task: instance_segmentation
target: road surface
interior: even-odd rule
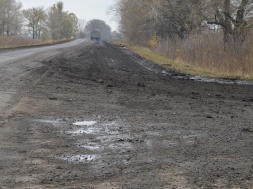
[[[0,93],[0,111],[7,106],[10,99],[13,93],[16,93],[16,89],[20,86],[20,79],[24,76],[30,73],[35,69],[41,66],[41,62],[44,60],[54,56],[61,52],[61,50],[67,48],[72,47],[84,42],[83,38],[69,42],[50,46],[39,47],[33,48],[27,48],[12,50],[4,50],[0,51],[0,88],[1,86]]]
[[[0,50],[0,64],[1,66],[9,62],[16,61],[14,60],[19,60],[23,58],[31,56],[35,56],[35,54],[47,52],[52,51],[56,52],[57,50],[69,47],[73,47],[85,41],[82,39],[78,39],[67,43],[58,44],[49,46],[38,47],[32,48],[27,48],[12,50],[2,50],[2,53]]]
[[[182,188],[186,189],[227,188],[253,188],[253,165],[252,161],[253,147],[253,87],[249,85],[223,84],[215,82],[197,82],[147,61],[123,48],[106,43],[99,43],[85,42],[67,49],[61,46],[36,49],[31,54],[31,48],[7,53],[13,54],[12,59],[8,57],[2,60],[0,68],[1,83],[0,152],[0,188],[36,189],[49,188],[71,189],[75,188],[96,189],[135,189],[139,188],[150,189],[173,189]],[[20,51],[23,57],[19,58]]]

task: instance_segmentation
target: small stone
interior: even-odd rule
[[[145,84],[143,83],[138,83],[137,86],[140,87],[145,87]]]
[[[58,100],[58,98],[54,97],[49,97],[49,100]]]
[[[192,92],[193,95],[199,95],[201,93],[197,92]]]

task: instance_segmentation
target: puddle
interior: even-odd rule
[[[230,79],[232,80],[227,79],[223,79],[211,78],[200,76],[190,76],[189,79],[191,80],[204,82],[211,83],[227,84],[231,84],[229,85],[233,84],[244,85],[253,85],[253,82],[252,81],[240,80],[236,80]]]
[[[100,151],[104,148],[98,145],[83,145],[80,147],[93,151]]]
[[[243,80],[231,79],[227,79],[215,78],[200,76],[196,75],[196,76],[180,74],[181,73],[171,73],[167,71],[163,70],[160,72],[164,75],[165,75],[178,79],[190,80],[202,82],[211,83],[227,84],[230,85],[236,84],[241,85],[253,85],[253,82],[251,81]]]
[[[54,126],[58,126],[62,124],[62,120],[58,119],[57,120],[43,119],[37,119],[33,121],[43,123],[47,124],[50,124]]]
[[[73,125],[78,126],[91,126],[97,123],[96,121],[84,121],[80,122],[77,122],[73,123]]]
[[[67,131],[66,133],[71,134],[77,134],[75,135],[82,134],[86,134],[101,133],[99,132],[104,131],[100,128],[94,128],[90,127],[88,128],[84,128],[71,131]]]
[[[59,159],[60,159],[71,162],[84,163],[89,162],[93,162],[99,158],[99,155],[91,154],[93,155],[75,155],[69,156],[59,157]]]

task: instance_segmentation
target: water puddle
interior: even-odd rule
[[[33,121],[47,124],[50,124],[54,126],[58,126],[62,124],[64,122],[62,120],[58,119],[54,120],[46,119],[36,119]]]
[[[59,157],[59,159],[64,160],[69,162],[84,163],[93,162],[99,158],[100,156],[98,155],[93,154],[89,155],[73,155],[69,156]]]
[[[251,81],[244,80],[230,79],[214,78],[201,76],[195,75],[197,76],[188,75],[177,73],[171,72],[164,70],[163,70],[160,72],[164,75],[166,75],[177,79],[181,79],[197,81],[201,82],[212,83],[226,84],[231,85],[235,84],[242,85],[253,85],[253,82]]]
[[[94,128],[91,127],[87,128],[83,128],[70,131],[68,131],[65,133],[78,135],[81,134],[90,134],[99,133],[103,130],[100,128]]]
[[[230,84],[231,86],[231,84],[246,85],[253,85],[253,82],[252,81],[240,80],[236,80],[230,79],[232,80],[226,79],[211,78],[200,76],[190,76],[189,79],[191,80],[203,82],[212,83],[226,84]]]
[[[77,122],[73,123],[73,125],[78,126],[91,126],[97,123],[96,121],[84,121],[80,122]]]
[[[94,144],[89,144],[87,145],[82,145],[81,147],[88,150],[95,151],[100,151],[104,148],[102,146]]]

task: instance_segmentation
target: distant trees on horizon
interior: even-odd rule
[[[26,9],[22,9],[22,3],[15,0],[0,0],[0,36],[26,36],[30,37],[34,39],[58,39],[69,38],[78,36],[84,38],[86,34],[91,29],[92,25],[102,33],[104,39],[109,39],[111,35],[111,28],[104,21],[100,20],[92,20],[87,22],[83,19],[78,19],[75,14],[64,10],[64,5],[61,1],[54,4],[50,7],[46,9],[43,7],[34,7]]]

